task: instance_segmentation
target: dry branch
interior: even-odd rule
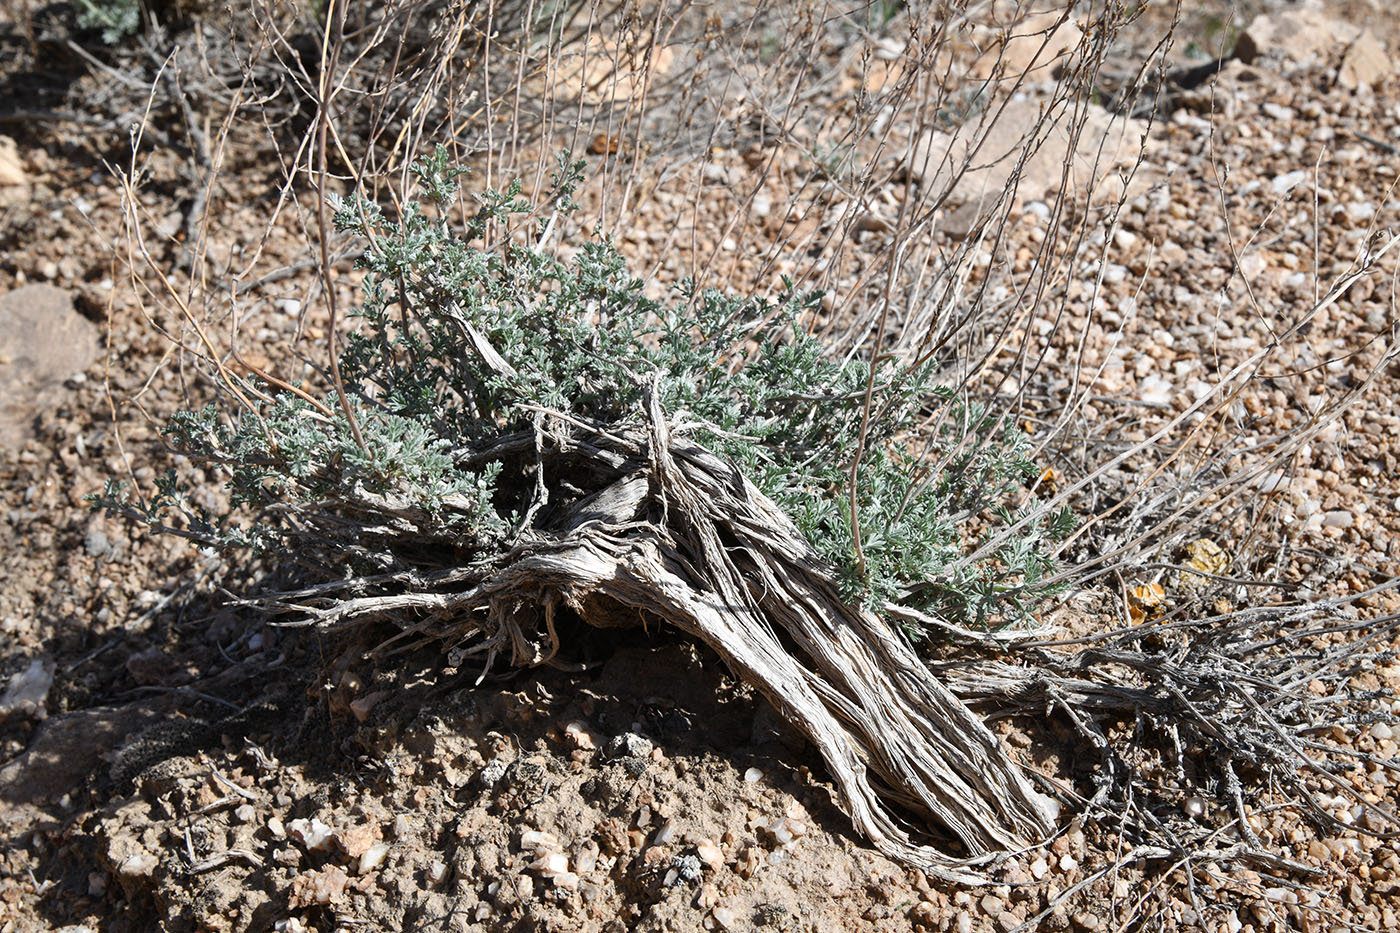
[[[559,647],[553,620],[557,605],[567,606],[592,625],[609,628],[660,619],[704,641],[814,743],[829,767],[844,806],[859,829],[887,854],[948,880],[979,881],[975,866],[998,852],[1035,843],[1053,830],[1054,808],[1027,780],[979,718],[932,676],[905,641],[875,614],[843,602],[836,579],[784,514],[736,469],[697,444],[675,435],[653,392],[647,429],[588,430],[559,412],[543,417],[542,447],[555,453],[544,469],[599,472],[609,477],[595,492],[531,531],[514,549],[478,572],[451,574],[446,586],[404,587],[384,595],[328,597],[325,590],[281,596],[271,608],[301,611],[322,628],[386,617],[397,620],[419,638],[441,640],[457,658],[508,656],[513,665],[549,664]],[[912,839],[893,806],[927,820],[927,829],[951,835],[963,852],[958,856]],[[336,512],[365,514],[366,528],[393,522],[380,501],[336,502]]]

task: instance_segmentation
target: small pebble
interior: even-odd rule
[[[696,845],[696,854],[702,864],[707,868],[713,871],[717,871],[723,866],[724,860],[722,850],[710,840],[703,840]]]
[[[787,846],[806,833],[806,826],[799,821],[789,819],[784,816],[770,821],[764,827],[767,833],[771,835],[778,845]]]
[[[628,732],[614,737],[610,742],[607,750],[610,757],[615,758],[633,758],[646,759],[651,753],[654,746],[650,740],[634,732]]]
[[[528,830],[522,833],[520,845],[524,849],[537,851],[558,849],[560,845],[558,838],[552,833],[535,830]]]
[[[531,869],[539,872],[548,878],[568,870],[568,857],[561,852],[542,852],[530,864]]]
[[[565,726],[565,737],[576,749],[585,750],[592,750],[596,748],[596,742],[586,724],[580,721],[572,721]]]
[[[309,851],[327,850],[332,846],[334,831],[328,826],[318,819],[314,818],[309,821],[305,819],[293,820],[287,827],[291,834],[302,842]]]
[[[711,908],[718,903],[719,897],[718,889],[712,884],[706,883],[699,888],[693,904],[697,908],[703,910]]]
[[[1322,523],[1324,527],[1346,528],[1354,525],[1354,514],[1348,510],[1333,510],[1324,513]]]
[[[361,855],[357,867],[357,874],[363,875],[378,868],[384,861],[390,849],[390,845],[383,843],[378,843],[373,845]]]
[[[936,905],[929,901],[919,901],[912,909],[909,916],[911,921],[916,924],[927,927],[932,927],[936,925],[938,920],[938,911]]]

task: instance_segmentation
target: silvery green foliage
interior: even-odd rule
[[[76,0],[77,12],[77,24],[79,28],[101,30],[101,41],[108,45],[115,45],[128,36],[139,32],[141,8],[138,0]]]
[[[850,599],[896,599],[981,623],[1025,611],[1044,589],[1039,583],[1050,566],[1045,544],[1071,527],[1067,514],[1030,525],[990,559],[969,563],[965,521],[1019,522],[1005,506],[1036,473],[1026,437],[1009,422],[930,383],[928,371],[881,363],[857,497],[866,563],[863,577],[855,571],[847,485],[860,434],[868,363],[832,361],[804,328],[821,297],[791,288],[775,301],[683,286],[669,301],[653,300],[610,242],[587,241],[569,261],[538,247],[550,225],[521,198],[518,184],[480,196],[477,214],[459,232],[449,221],[459,173],[442,149],[413,166],[421,196],[394,218],[363,197],[336,203],[337,228],[366,242],[359,324],[341,356],[341,372],[365,443],[360,449],[333,395],[325,400],[330,419],[290,392],[228,421],[216,408],[178,414],[168,429],[181,451],[226,465],[234,504],[250,506],[256,522],[220,525],[185,504],[172,478],[138,512],[154,523],[173,510],[183,514],[185,527],[226,544],[276,547],[307,513],[372,496],[420,517],[415,527],[461,554],[500,553],[529,529],[534,451],[481,460],[480,452],[510,435],[527,436],[543,409],[592,425],[642,424],[646,386],[659,384],[663,411],[694,439],[734,462],[787,513],[840,577]],[[933,453],[949,455],[936,476],[901,443],[920,420],[944,412]],[[552,216],[568,213],[583,165],[563,157],[553,179]],[[470,335],[484,336],[506,365],[488,365]],[[122,492],[110,487],[105,502],[117,503]]]

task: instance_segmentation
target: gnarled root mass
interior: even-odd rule
[[[671,434],[671,423],[654,404],[646,427],[622,429],[586,426],[557,413],[541,412],[531,445],[507,438],[496,450],[534,457],[537,476],[526,527],[508,552],[481,565],[420,571],[423,517],[400,512],[384,501],[326,503],[335,520],[306,529],[308,545],[346,534],[395,552],[396,572],[279,596],[278,609],[303,611],[309,623],[332,626],[378,618],[394,620],[411,640],[441,640],[455,662],[474,656],[526,666],[550,662],[559,646],[554,623],[558,606],[568,606],[592,625],[610,627],[660,619],[704,641],[818,747],[854,825],[884,853],[947,880],[978,881],[977,865],[996,853],[1039,841],[1052,830],[1054,806],[1033,788],[980,719],[934,677],[906,643],[874,613],[845,604],[830,566],[820,561],[791,521],[737,470],[698,444]],[[927,829],[954,839],[961,851],[954,855],[913,839],[902,823],[912,815],[927,820]],[[582,477],[591,477],[591,491],[576,488]]]

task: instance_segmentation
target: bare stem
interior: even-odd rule
[[[331,0],[327,10],[325,31],[323,35],[316,129],[317,137],[316,153],[318,178],[317,193],[317,217],[321,275],[325,290],[329,316],[328,339],[330,369],[341,407],[356,444],[363,451],[367,449],[345,389],[339,364],[337,297],[331,274],[326,196],[327,168],[327,135],[330,105],[332,96],[331,81],[338,62],[344,23],[345,5]]]

